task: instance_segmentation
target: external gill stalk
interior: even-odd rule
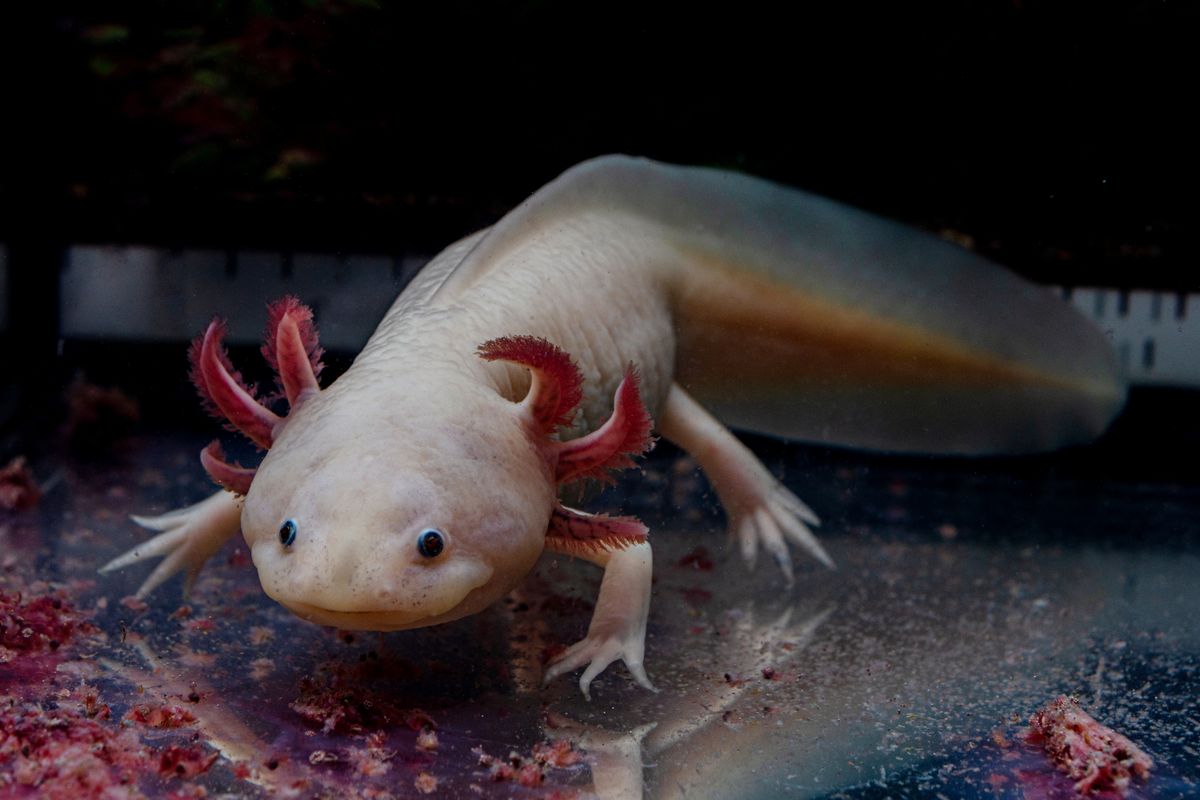
[[[253,387],[246,384],[235,370],[222,343],[227,327],[224,319],[214,318],[203,334],[193,342],[189,352],[192,380],[206,408],[214,417],[224,420],[230,429],[242,433],[261,449],[269,449],[279,428],[287,418],[274,413],[259,400]],[[276,374],[276,381],[290,408],[295,409],[306,397],[319,390],[318,376],[322,368],[320,348],[311,310],[290,294],[268,306],[268,321],[262,353]],[[200,453],[202,465],[216,483],[235,494],[245,495],[256,470],[226,463],[220,443],[214,441]]]
[[[320,359],[323,354],[313,320],[313,312],[294,296],[288,295],[268,307],[268,324],[261,352],[277,376],[277,382],[290,407],[297,407],[305,393],[320,391],[318,379],[323,367]]]
[[[616,392],[613,413],[603,425],[591,433],[577,439],[562,443],[558,447],[558,461],[556,477],[560,484],[587,478],[609,483],[615,482],[611,471],[634,467],[633,457],[648,451],[654,446],[651,432],[653,421],[640,397],[638,373],[631,364]]]
[[[590,434],[564,442],[549,440],[549,450],[555,465],[556,481],[560,484],[586,479],[612,481],[610,471],[633,467],[633,458],[651,449],[654,441],[651,435],[652,419],[640,396],[638,372],[631,364],[615,394],[613,413],[606,422]],[[567,353],[547,340],[530,335],[495,338],[479,346],[477,354],[489,361],[508,361],[529,369],[533,378],[529,392],[522,402],[542,434],[548,437],[559,427],[569,423],[582,396],[580,371]],[[584,554],[623,549],[645,541],[647,529],[637,518],[587,514],[557,503],[547,533],[547,546],[562,552]]]
[[[550,435],[559,427],[569,424],[582,397],[582,377],[579,369],[568,354],[547,340],[532,336],[523,335],[497,338],[484,343],[478,347],[477,354],[486,361],[508,361],[530,369],[532,383],[524,403],[543,432]]]
[[[237,495],[245,496],[257,469],[243,467],[236,463],[232,465],[225,461],[225,454],[219,441],[215,440],[202,450],[200,455],[202,466],[212,479],[223,488]]]

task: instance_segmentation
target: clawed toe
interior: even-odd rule
[[[543,680],[544,686],[556,678],[581,667],[587,665],[579,681],[580,688],[586,699],[590,700],[590,686],[594,679],[609,666],[617,660],[622,660],[637,684],[650,691],[657,691],[649,679],[640,657],[635,657],[628,650],[627,645],[618,639],[588,637],[572,646],[548,665]]]
[[[226,492],[220,492],[192,506],[155,517],[132,516],[132,520],[143,527],[160,532],[157,536],[141,543],[101,567],[98,572],[107,573],[124,568],[147,559],[164,557],[138,589],[135,596],[143,598],[176,573],[185,571],[185,595],[204,564],[240,528],[240,508],[232,495]]]

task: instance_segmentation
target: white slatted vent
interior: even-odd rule
[[[266,304],[287,294],[295,294],[315,310],[323,346],[355,352],[362,347],[398,293],[429,258],[425,257],[315,254],[245,251],[233,253],[211,250],[171,251],[146,247],[86,246],[70,247],[61,283],[61,330],[64,338],[95,338],[150,341],[189,340],[203,330],[215,314],[229,320],[228,341],[239,345],[259,342],[266,322]]]
[[[1131,383],[1140,384],[1200,387],[1200,296],[1193,294],[1144,290],[1128,291],[1082,287],[1060,290],[1064,298],[1101,328],[1112,341],[1122,368]]]
[[[216,313],[230,319],[230,341],[244,344],[258,341],[265,321],[265,304],[283,295],[294,293],[315,309],[325,345],[353,351],[361,347],[398,292],[429,259],[424,256],[293,254],[257,251],[227,252],[206,250],[171,251],[153,248],[85,245],[70,247],[62,280],[62,332],[64,337],[148,340],[186,340],[196,335]],[[1200,387],[1200,296],[1183,293],[1077,287],[1054,290],[1103,329],[1112,340],[1125,373],[1133,383]],[[0,244],[0,297],[5,296],[4,249]],[[0,327],[3,323],[6,304],[0,304]]]

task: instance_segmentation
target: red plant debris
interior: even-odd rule
[[[133,731],[92,719],[63,703],[55,707],[23,702],[9,695],[0,695],[0,796],[16,796],[22,789],[35,791],[38,797],[54,800],[73,798],[116,798],[141,796],[133,786],[138,775],[146,771],[149,763],[145,749]]]
[[[219,756],[218,752],[205,753],[201,747],[172,745],[167,747],[159,754],[158,763],[158,773],[164,777],[177,777],[187,779],[193,778],[208,771]]]
[[[141,614],[146,613],[149,609],[149,605],[143,600],[135,595],[128,595],[121,598],[119,602],[123,607],[127,608],[137,614]]]
[[[405,716],[405,723],[411,730],[420,731],[427,729],[437,730],[437,725],[433,717],[423,710],[414,708],[408,711]]]
[[[439,745],[439,740],[436,731],[425,726],[418,734],[416,741],[416,747],[421,750],[430,751],[436,751]]]
[[[24,511],[34,508],[41,499],[42,492],[36,483],[24,456],[17,456],[0,469],[0,509],[12,511]]]
[[[729,685],[735,687],[739,687],[747,683],[747,679],[727,672],[723,674],[724,681]]]
[[[346,756],[356,773],[365,777],[378,777],[387,773],[391,768],[389,761],[396,756],[396,751],[383,748],[381,745],[369,745],[365,748],[353,747],[349,748]]]
[[[564,768],[578,763],[582,757],[579,751],[575,749],[569,739],[557,739],[551,741],[543,742],[536,744],[533,749],[533,757],[535,761],[557,768]]]
[[[90,383],[78,374],[66,392],[67,418],[62,429],[63,436],[71,446],[77,449],[100,452],[110,448],[113,444],[131,433],[140,416],[139,403],[117,388],[104,388]]]
[[[479,765],[486,768],[490,779],[497,782],[510,781],[526,787],[537,787],[543,783],[550,768],[564,768],[579,763],[583,757],[568,739],[559,739],[535,744],[530,756],[523,756],[515,751],[511,751],[506,759],[502,759],[489,755],[480,747],[472,748],[479,758]]]
[[[352,665],[334,661],[320,667],[316,675],[303,677],[300,682],[300,696],[290,704],[290,708],[308,720],[320,724],[324,733],[363,733],[368,729],[384,727],[388,724],[403,721],[411,730],[418,731],[425,727],[436,728],[434,721],[424,710],[403,708],[387,695],[369,688],[373,677],[380,670],[391,670],[394,664],[380,665],[374,661]]]
[[[438,781],[436,777],[427,772],[421,772],[414,780],[414,786],[419,793],[424,794],[433,794],[437,789],[438,785]]]
[[[1030,727],[1025,736],[1026,741],[1043,748],[1057,768],[1075,781],[1075,790],[1083,796],[1095,792],[1114,791],[1124,796],[1133,776],[1145,781],[1154,765],[1152,759],[1124,736],[1103,725],[1082,710],[1074,698],[1060,696],[1030,717]]]
[[[676,564],[681,567],[687,567],[701,571],[712,571],[715,565],[709,553],[703,546],[699,546],[682,557]]]
[[[706,604],[712,600],[713,596],[713,592],[697,587],[687,587],[678,590],[687,604],[693,608],[697,608],[702,605]]]
[[[83,683],[75,689],[59,689],[50,699],[28,700],[0,693],[0,798],[37,796],[49,800],[119,800],[144,797],[138,786],[144,777],[156,775],[165,778],[191,779],[207,771],[220,755],[196,745],[170,744],[156,748],[140,741],[136,727],[124,723],[133,721],[159,728],[172,728],[187,724],[193,719],[188,711],[172,705],[156,709],[146,706],[135,707],[121,720],[113,720],[110,707],[102,701],[96,688]],[[203,788],[185,786],[172,792],[171,796],[203,796]]]
[[[157,707],[146,705],[136,705],[126,713],[125,719],[151,728],[172,729],[190,725],[196,722],[196,717],[191,711],[181,706],[172,704],[165,704]]]
[[[186,620],[182,626],[185,631],[207,633],[215,630],[216,626],[214,620],[210,617],[205,617]]]
[[[75,610],[62,593],[52,591],[36,595],[26,600],[21,593],[7,593],[0,589],[0,664],[8,663],[25,654],[56,651],[77,633],[95,630],[81,613]]]

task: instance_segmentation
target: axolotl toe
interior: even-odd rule
[[[290,410],[278,415],[240,380],[222,346],[224,323],[215,319],[191,347],[192,378],[207,408],[268,452],[256,469],[228,463],[216,441],[201,453],[202,466],[224,490],[191,507],[137,522],[160,533],[104,567],[105,571],[164,556],[138,593],[144,595],[179,570],[191,579],[223,542],[242,530],[266,593],[304,619],[348,629],[395,630],[437,624],[477,612],[512,591],[546,549],[577,555],[605,569],[588,635],[549,664],[545,679],[582,667],[581,689],[609,664],[622,659],[640,685],[652,687],[642,662],[653,565],[647,528],[633,517],[594,515],[561,504],[560,487],[585,479],[605,480],[653,445],[652,429],[691,453],[710,478],[748,563],[764,550],[791,584],[794,546],[831,568],[833,561],[811,531],[820,520],[770,473],[725,425],[784,437],[895,451],[963,454],[1025,452],[1085,442],[1102,432],[1123,404],[1125,387],[1106,339],[1077,313],[1045,291],[950,243],[815,196],[742,175],[613,156],[582,163],[534,194],[496,225],[447,247],[401,293],[354,364],[331,385],[320,387],[321,350],[310,310],[290,296],[270,306],[264,351]]]

